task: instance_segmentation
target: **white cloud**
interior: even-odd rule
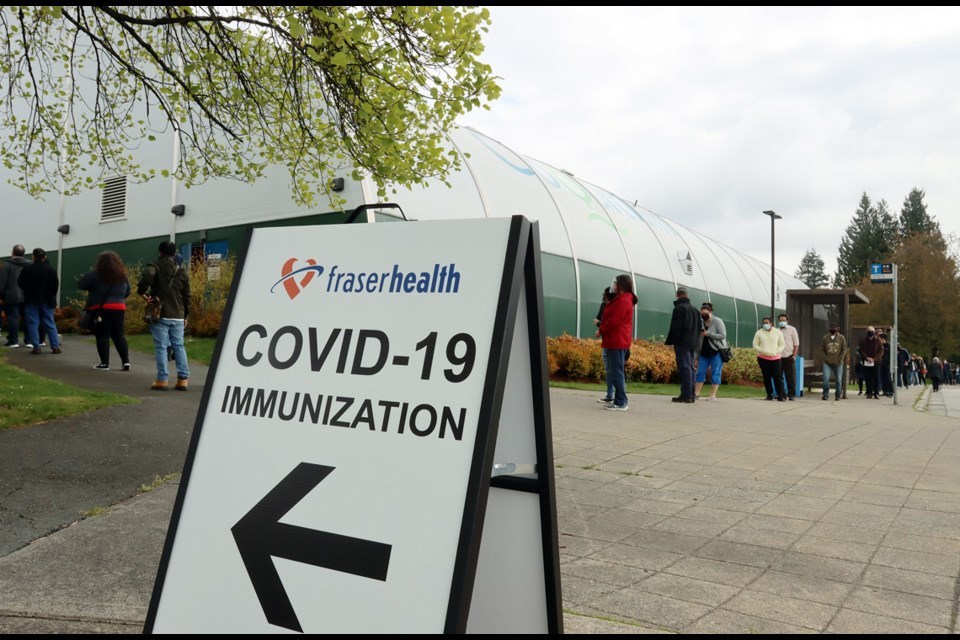
[[[864,191],[875,201],[885,199],[895,215],[913,186],[925,190],[928,207],[945,232],[960,233],[960,218],[951,208],[960,197],[960,84],[960,9],[954,7],[892,8],[863,7],[815,8],[529,7],[490,7],[492,19],[485,58],[502,78],[503,96],[488,112],[470,114],[461,120],[522,154],[558,166],[696,230],[766,261],[770,258],[770,223],[761,211],[772,208],[783,216],[776,228],[778,268],[792,272],[808,248],[817,249],[829,271],[835,270],[837,248]]]

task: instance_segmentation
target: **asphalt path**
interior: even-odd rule
[[[0,557],[102,509],[136,495],[142,488],[182,470],[208,367],[191,362],[190,391],[150,391],[156,369],[153,355],[130,351],[131,370],[93,371],[99,360],[92,337],[65,335],[62,354],[54,355],[47,346],[42,355],[32,355],[28,349],[2,349],[7,362],[30,372],[85,389],[114,392],[138,399],[138,405],[118,405],[93,412],[19,428],[0,430]],[[111,355],[114,367],[120,364],[115,350]]]

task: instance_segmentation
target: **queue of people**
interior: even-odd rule
[[[32,251],[32,261],[26,258],[24,246],[14,245],[9,261],[0,262],[0,302],[6,321],[7,338],[4,347],[20,348],[20,332],[24,333],[24,346],[30,349],[30,354],[40,355],[48,339],[51,353],[62,354],[62,347],[54,316],[60,282],[55,269],[47,260],[46,252],[40,247]],[[184,333],[190,308],[189,278],[172,241],[160,242],[156,260],[145,267],[137,286],[137,294],[149,303],[156,303],[160,310],[158,319],[150,325],[155,350],[157,374],[151,389],[161,391],[168,390],[168,359],[174,360],[176,368],[176,390],[187,391],[190,374],[184,341]],[[85,308],[91,315],[99,362],[92,366],[95,371],[110,371],[110,342],[118,353],[123,371],[130,371],[129,350],[124,331],[125,323],[126,301],[133,291],[126,268],[118,253],[105,251],[99,254],[91,270],[79,279],[77,288],[88,293]]]

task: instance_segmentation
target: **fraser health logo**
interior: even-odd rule
[[[425,294],[450,294],[459,292],[461,276],[454,263],[445,264],[435,263],[427,270],[405,270],[395,263],[389,271],[360,271],[344,270],[338,265],[333,265],[326,269],[311,258],[302,261],[297,258],[288,258],[280,269],[281,277],[269,290],[274,294],[280,285],[291,300],[295,299],[305,288],[313,282],[328,294],[365,294],[388,293]]]

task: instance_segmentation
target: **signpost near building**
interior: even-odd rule
[[[511,218],[359,225],[253,228],[242,252],[190,445],[145,625],[148,633],[562,633],[562,607],[538,224],[518,215]]]
[[[899,343],[898,324],[898,290],[897,265],[890,263],[872,263],[870,267],[871,283],[893,283],[893,330],[889,346],[892,350],[890,361],[893,370],[886,373],[894,377],[893,384],[894,395],[893,399],[894,405],[898,405],[898,386],[896,382],[896,374],[899,356],[898,347]]]

